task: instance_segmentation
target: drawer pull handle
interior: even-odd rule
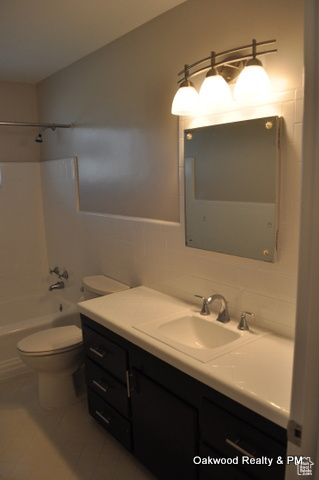
[[[90,351],[96,355],[100,358],[104,358],[104,357],[106,354],[106,352],[101,351],[103,352],[101,352],[96,349],[92,347],[90,347]]]
[[[102,384],[95,380],[93,380],[92,383],[105,393],[106,393],[109,388],[109,385],[103,386]]]
[[[98,415],[105,423],[109,424],[110,422],[110,418],[107,418],[97,410],[95,411],[96,415]]]
[[[232,440],[226,439],[226,443],[241,453],[250,457],[250,458],[254,458],[256,457],[241,447],[236,443],[231,441]]]

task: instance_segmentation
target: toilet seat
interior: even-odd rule
[[[54,355],[76,349],[83,345],[82,334],[81,329],[74,325],[52,328],[40,331],[30,335],[21,340],[17,345],[17,349],[24,355],[28,356],[41,356]]]

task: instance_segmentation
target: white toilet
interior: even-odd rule
[[[107,295],[121,291],[129,289],[130,287],[114,279],[107,277],[103,275],[99,275],[95,276],[90,276],[83,278],[83,282],[84,300],[92,299],[101,296]]]
[[[21,340],[17,345],[17,350],[20,357],[28,366],[38,371],[39,401],[41,406],[45,408],[60,408],[68,406],[77,401],[77,396],[74,381],[74,373],[78,371],[83,361],[83,348],[82,333],[81,329],[74,325],[47,329],[30,335]],[[129,289],[130,287],[122,283],[102,275],[97,276],[83,278],[84,294],[84,298],[87,299],[110,294],[119,291]]]
[[[80,367],[83,361],[83,348],[82,333],[81,329],[74,325],[71,325],[43,330],[30,335],[21,340],[17,345],[17,349],[21,359],[30,367],[38,371],[38,377],[39,397],[40,405],[45,408],[61,408],[70,405],[77,400],[74,382],[73,375]]]

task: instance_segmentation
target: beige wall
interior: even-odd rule
[[[0,81],[0,121],[7,122],[38,122],[38,117],[36,95],[36,89],[35,85],[26,83]],[[39,129],[28,127],[14,127],[0,126],[0,162],[27,162],[40,161],[40,146],[34,141]]]

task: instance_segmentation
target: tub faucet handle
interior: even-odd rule
[[[54,269],[50,269],[49,272],[51,275],[54,274],[58,275],[60,274],[59,269],[59,268],[57,265]]]
[[[52,276],[52,274],[56,274],[60,280],[63,278],[67,280],[69,276],[67,271],[65,269],[62,274],[61,272],[60,274],[60,270],[58,266],[57,265],[54,269],[50,269],[49,272]]]
[[[61,280],[61,278],[68,279],[69,276],[67,271],[66,270],[62,272],[64,273],[58,275]]]

